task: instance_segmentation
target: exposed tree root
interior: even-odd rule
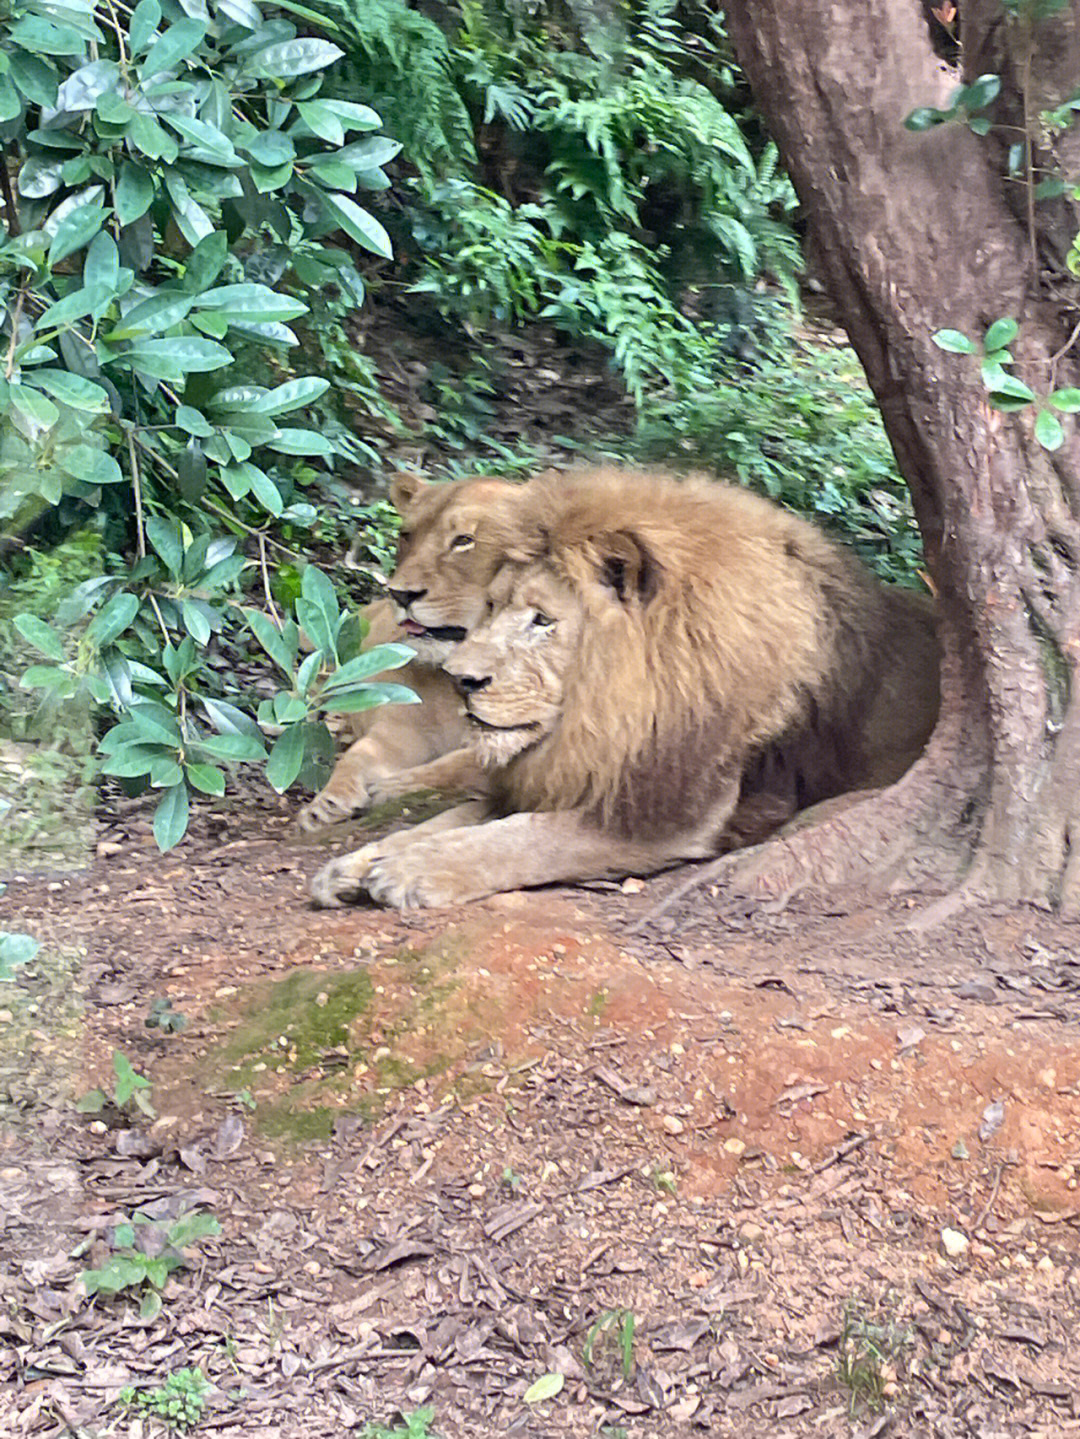
[[[652,924],[703,885],[719,885],[723,900],[751,900],[767,912],[780,912],[801,891],[857,887],[880,893],[899,893],[913,889],[950,890],[961,907],[966,901],[959,886],[971,859],[977,827],[965,822],[970,804],[953,785],[943,782],[936,767],[925,759],[891,789],[838,797],[802,814],[771,840],[698,866],[633,926],[637,933]]]

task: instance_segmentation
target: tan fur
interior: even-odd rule
[[[362,888],[385,902],[407,906],[459,901],[522,885],[644,872],[754,839],[801,807],[848,789],[894,781],[923,747],[936,717],[938,653],[931,608],[919,597],[881,587],[858,562],[808,523],[749,493],[698,478],[680,482],[663,475],[594,470],[533,481],[521,510],[525,536],[491,586],[494,611],[446,663],[464,689],[479,758],[493,769],[495,789],[486,824],[425,834],[423,827],[335,862],[317,877],[314,893],[325,903]]]
[[[373,602],[364,611],[370,625],[366,647],[392,642],[410,644],[418,657],[403,668],[375,678],[401,683],[420,695],[420,705],[387,705],[349,717],[349,731],[356,739],[340,757],[329,782],[300,812],[300,825],[306,829],[339,820],[376,802],[429,788],[456,789],[484,788],[467,743],[459,696],[440,666],[457,641],[411,632],[421,627],[455,627],[463,634],[480,617],[488,585],[516,531],[513,520],[524,486],[495,478],[480,478],[433,485],[404,473],[392,481],[391,498],[403,520],[398,562],[387,588],[419,595],[404,610],[392,597]]]

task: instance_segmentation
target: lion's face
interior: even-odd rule
[[[425,664],[440,665],[482,616],[487,588],[503,558],[515,510],[524,487],[502,480],[485,478],[445,484],[405,483],[406,477],[398,477],[391,494],[403,518],[396,569],[388,582],[388,591],[397,605],[402,638]]]
[[[510,563],[496,576],[487,599],[487,615],[444,665],[462,694],[474,749],[484,765],[501,766],[544,740],[556,728],[562,711],[567,679],[573,665],[585,620],[581,599],[570,586],[541,563],[523,565]]]

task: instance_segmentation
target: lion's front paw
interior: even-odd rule
[[[346,819],[364,809],[369,801],[366,791],[362,788],[347,793],[337,792],[328,786],[299,810],[298,821],[301,829],[308,832]]]
[[[418,842],[408,848],[397,853],[378,855],[371,860],[364,883],[366,891],[377,903],[400,909],[442,907],[464,902],[474,896],[469,876],[455,874],[453,865],[436,846]]]
[[[311,896],[318,906],[324,908],[340,907],[343,902],[355,901],[363,894],[367,886],[367,878],[375,852],[374,846],[367,846],[357,851],[338,857],[322,867],[313,877],[310,887]]]

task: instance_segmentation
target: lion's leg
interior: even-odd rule
[[[464,827],[481,824],[490,812],[485,800],[473,800],[444,811],[410,828],[384,837],[348,854],[337,857],[321,868],[312,879],[310,891],[315,903],[324,908],[338,907],[343,901],[354,900],[364,891],[371,863],[377,857],[396,854],[417,842],[437,842],[438,836],[448,831],[468,832]]]
[[[397,797],[376,789],[443,757],[448,750],[457,751],[462,737],[443,724],[429,724],[431,712],[427,706],[395,706],[388,706],[371,721],[367,732],[340,755],[327,786],[300,810],[299,823],[305,831],[343,819],[365,808],[378,798]],[[426,788],[442,788],[420,779],[407,785],[396,794],[413,793]]]
[[[438,906],[465,902],[503,891],[546,884],[650,873],[680,861],[704,857],[714,852],[716,829],[712,824],[698,832],[651,841],[627,839],[601,831],[575,812],[521,813],[479,825],[427,836],[411,833],[407,842],[388,850],[379,844],[373,845],[362,887],[378,902],[401,908]]]
[[[472,748],[461,748],[424,764],[383,776],[372,778],[368,785],[368,803],[379,803],[427,790],[467,793],[471,796],[480,797],[490,792],[492,779],[491,771],[481,768]]]

